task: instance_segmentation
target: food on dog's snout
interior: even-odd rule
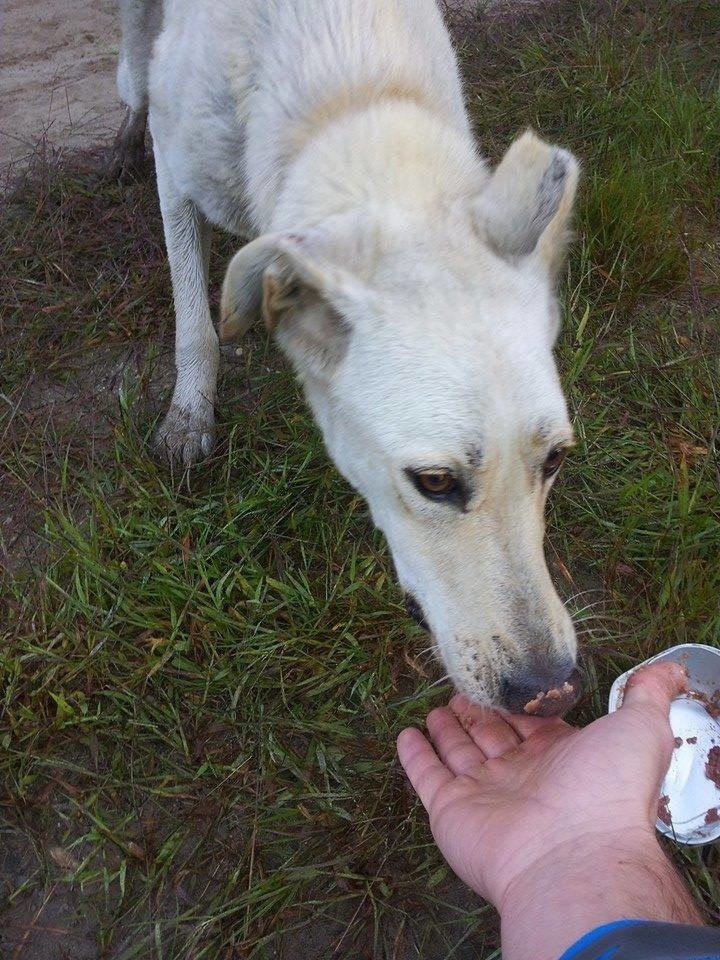
[[[662,821],[667,826],[672,826],[672,819],[669,807],[669,795],[662,795],[658,801],[658,806],[657,813],[658,819]]]
[[[720,746],[713,746],[708,753],[705,769],[705,775],[710,780],[720,789]]]
[[[560,687],[544,692],[538,692],[537,696],[523,706],[524,712],[539,717],[561,714],[574,703],[575,695],[575,686],[567,681]]]

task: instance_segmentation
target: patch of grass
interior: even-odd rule
[[[165,354],[172,335],[169,285],[153,186],[141,183],[127,192],[101,183],[88,171],[61,167],[28,183],[11,199],[3,233],[3,368],[0,463],[13,514],[24,508],[47,547],[45,560],[7,574],[0,600],[1,760],[5,841],[23,863],[8,889],[7,928],[34,914],[33,895],[62,889],[81,906],[91,941],[108,956],[175,958],[286,957],[497,958],[495,915],[448,876],[394,760],[393,735],[444,696],[422,635],[404,619],[382,539],[371,529],[364,507],[331,468],[293,382],[263,338],[251,339],[224,372],[218,450],[186,483],[153,465],[145,446],[159,403],[145,401],[156,340]],[[531,123],[581,156],[585,171],[577,237],[566,280],[566,319],[558,354],[580,444],[556,489],[550,519],[551,561],[593,621],[584,638],[596,682],[578,711],[585,720],[602,710],[610,679],[639,659],[678,641],[720,642],[720,573],[718,251],[712,227],[718,192],[718,103],[712,67],[714,4],[701,16],[667,2],[644,14],[630,4],[600,3],[545,12],[542,22],[505,26],[500,40],[478,26],[461,38],[463,62],[481,140],[496,157],[519,127]],[[673,853],[710,912],[719,899],[717,849]],[[140,358],[104,396],[86,392],[84,357],[124,356],[140,344]],[[91,447],[84,434],[98,405],[110,426]],[[214,291],[232,244],[221,239],[214,258]],[[48,408],[47,394],[63,388],[74,402]],[[28,405],[28,376],[43,390]]]
[[[498,56],[487,38],[475,46],[468,40],[469,92],[482,143],[496,157],[520,128],[530,125],[576,152],[583,162],[584,181],[579,218],[583,238],[592,250],[593,272],[600,287],[617,296],[619,281],[631,308],[638,297],[674,288],[687,277],[686,237],[714,235],[720,147],[720,100],[717,93],[717,65],[702,47],[705,30],[720,29],[720,16],[715,5],[707,5],[706,17],[691,45],[677,43],[687,30],[681,5],[668,3],[641,10],[631,3],[588,6],[573,31],[558,43],[550,23],[538,37],[536,29],[509,40]]]

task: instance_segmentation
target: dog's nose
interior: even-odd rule
[[[415,597],[409,593],[405,593],[405,603],[406,609],[410,617],[421,627],[427,631],[429,628],[422,607]]]
[[[570,670],[566,668],[557,672],[535,671],[504,680],[501,690],[501,707],[511,713],[541,717],[562,716],[577,702],[581,692],[581,677],[577,667]]]

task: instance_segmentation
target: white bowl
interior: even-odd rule
[[[661,789],[657,830],[680,843],[688,845],[703,845],[720,838],[720,788],[706,773],[710,751],[716,748],[713,759],[720,755],[720,650],[706,645],[683,644],[664,651],[618,677],[610,691],[608,710],[613,713],[621,705],[627,680],[641,666],[661,660],[671,660],[682,664],[688,671],[689,694],[677,698],[671,705],[670,722],[677,744]]]

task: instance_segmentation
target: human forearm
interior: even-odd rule
[[[594,838],[559,846],[520,876],[509,886],[501,904],[503,960],[526,960],[531,953],[533,960],[558,960],[564,951],[591,929],[621,919],[644,919],[695,924],[703,922],[680,878],[663,853],[652,833],[630,839],[625,836]]]

